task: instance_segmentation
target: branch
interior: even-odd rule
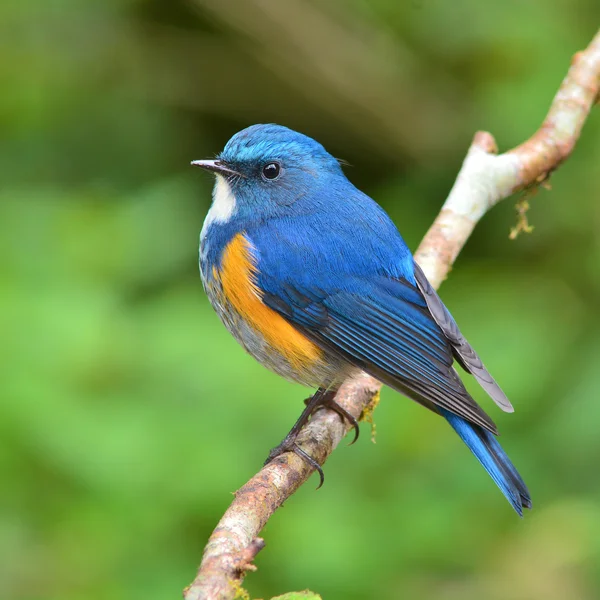
[[[495,140],[489,132],[476,133],[455,183],[441,211],[414,256],[435,288],[439,287],[474,228],[483,215],[498,202],[517,191],[539,184],[570,155],[592,106],[600,99],[600,30],[586,50],[577,53],[540,129],[525,142],[504,154],[498,155]],[[235,597],[246,570],[254,570],[253,559],[265,544],[258,535],[275,510],[305,482],[314,470],[293,453],[286,453],[264,468],[239,490],[208,541],[197,577],[184,592],[184,600],[230,600]],[[322,465],[350,428],[333,411],[318,411],[298,437],[298,443]],[[357,418],[366,415],[377,402],[381,383],[365,374],[344,383],[335,400]]]

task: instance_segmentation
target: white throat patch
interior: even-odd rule
[[[210,225],[214,223],[225,223],[229,221],[235,211],[236,205],[236,199],[226,179],[223,176],[216,174],[216,182],[213,191],[213,198],[211,207],[208,212],[201,231],[200,239],[203,239]]]

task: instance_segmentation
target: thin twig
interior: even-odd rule
[[[585,51],[577,53],[540,129],[524,143],[499,156],[493,136],[485,131],[476,133],[455,183],[441,211],[414,256],[435,288],[439,287],[477,223],[493,205],[517,191],[545,180],[571,153],[591,108],[600,95],[600,31]],[[232,600],[238,592],[246,570],[253,569],[252,561],[265,544],[258,535],[275,510],[305,482],[314,470],[293,453],[286,453],[264,468],[240,489],[208,541],[198,575],[184,593],[185,600]],[[342,423],[338,415],[330,411],[319,411],[302,431],[298,441],[304,450],[322,464],[351,427]],[[377,398],[381,384],[365,374],[343,384],[335,400],[358,419]]]

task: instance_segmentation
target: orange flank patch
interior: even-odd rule
[[[263,303],[256,282],[257,269],[250,252],[250,243],[243,234],[237,234],[225,248],[222,259],[222,267],[219,275],[225,297],[242,317],[254,327],[265,339],[268,344],[280,352],[294,368],[300,369],[312,367],[323,356],[320,348],[299,332],[282,317]]]

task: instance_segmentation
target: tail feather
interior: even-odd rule
[[[454,414],[442,409],[441,413],[479,461],[511,504],[516,512],[522,517],[524,508],[531,508],[532,504],[529,492],[526,485],[514,466],[492,433],[488,432],[478,425],[473,424]]]

